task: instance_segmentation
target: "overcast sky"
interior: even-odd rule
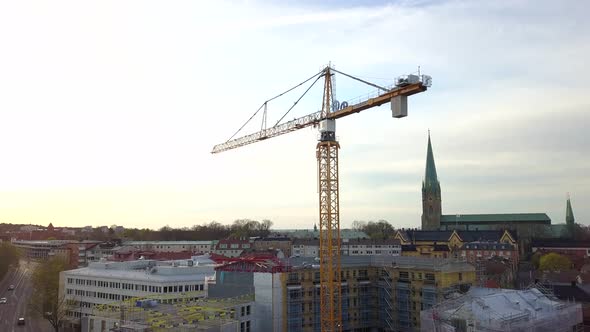
[[[409,117],[393,120],[388,105],[339,120],[336,129],[340,141],[341,225],[348,228],[353,220],[388,220],[396,227],[419,227],[421,211],[421,183],[424,172],[428,128],[431,132],[445,214],[546,212],[556,224],[565,220],[565,193],[570,192],[577,223],[590,223],[590,156],[589,112],[590,1],[367,1],[357,6],[353,1],[290,1],[286,2],[254,1],[18,1],[0,1],[0,222],[74,226],[115,224],[130,227],[190,226],[214,220],[229,224],[236,218],[272,219],[276,228],[311,228],[318,217],[315,147],[318,133],[310,128],[217,155],[210,154],[212,146],[228,139],[254,112],[264,100],[308,78],[330,61],[340,70],[380,84],[391,84],[397,75],[420,71],[433,77],[432,89],[409,98]],[[368,94],[374,89],[337,76],[335,94],[340,101]],[[321,83],[286,118],[313,113],[321,107]],[[278,119],[302,92],[297,91],[269,104],[269,123]],[[261,119],[255,118],[244,134],[259,130]]]

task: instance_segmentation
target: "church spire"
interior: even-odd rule
[[[440,227],[440,222],[442,215],[442,209],[441,202],[442,204],[440,184],[438,180],[436,170],[430,136],[430,131],[428,134],[428,141],[427,154],[426,167],[424,179],[422,183],[422,201],[423,205],[422,222],[422,230],[438,230]]]
[[[573,225],[575,222],[573,211],[570,200],[569,194],[569,192],[567,196],[566,213],[566,224],[569,225]]]
[[[428,133],[428,139],[427,156],[425,174],[423,184],[423,191],[428,191],[434,193],[438,197],[440,197],[440,185],[438,180],[437,175],[433,153],[430,136],[430,130]]]

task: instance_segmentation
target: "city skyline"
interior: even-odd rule
[[[387,106],[337,121],[337,133],[341,146],[341,221],[346,228],[355,220],[387,220],[396,228],[419,226],[428,129],[431,135],[445,214],[533,212],[547,213],[554,223],[565,222],[566,192],[570,193],[576,222],[587,224],[590,214],[583,203],[590,198],[588,108],[585,58],[590,57],[590,27],[584,16],[590,6],[581,0],[565,6],[550,2],[495,3],[485,2],[368,2],[362,6],[292,2],[287,6],[267,2],[163,3],[135,2],[67,3],[20,2],[0,4],[0,28],[11,33],[0,36],[5,52],[0,53],[0,152],[5,160],[0,165],[0,222],[62,226],[109,225],[144,228],[186,227],[215,220],[227,224],[238,218],[271,219],[276,229],[311,228],[317,219],[316,167],[315,152],[317,132],[311,129],[218,155],[209,154],[213,145],[227,140],[263,101],[312,75],[330,60],[340,70],[383,84],[391,84],[394,77],[418,70],[433,77],[433,86],[426,92],[410,99],[407,119],[393,119]],[[372,91],[338,77],[336,97],[345,101]],[[315,112],[322,104],[318,91],[294,109],[293,117]],[[297,97],[297,93],[269,107],[270,120],[277,120]],[[260,121],[246,130],[255,131]]]

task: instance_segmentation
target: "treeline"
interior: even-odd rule
[[[137,241],[179,241],[210,240],[228,238],[264,237],[269,235],[273,222],[269,220],[264,220],[260,221],[247,219],[239,219],[234,221],[232,225],[224,225],[218,222],[213,221],[208,223],[191,227],[177,228],[173,228],[169,226],[165,226],[157,230],[145,229],[125,229],[121,235],[122,238],[131,239]]]
[[[13,266],[17,266],[19,261],[19,254],[18,249],[9,243],[5,242],[0,242],[0,280],[2,280],[5,275],[8,271],[11,265]]]
[[[352,229],[363,232],[372,239],[389,239],[393,237],[395,233],[395,229],[389,222],[385,220],[373,221],[359,221],[355,220],[352,225]]]

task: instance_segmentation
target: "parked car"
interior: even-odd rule
[[[25,319],[23,317],[19,317],[21,318],[18,318],[17,325],[25,325]]]
[[[15,286],[14,285],[10,285],[8,288],[8,290],[14,290],[15,288]]]
[[[7,303],[7,299],[3,297],[4,298],[0,298],[0,304],[6,304]]]

